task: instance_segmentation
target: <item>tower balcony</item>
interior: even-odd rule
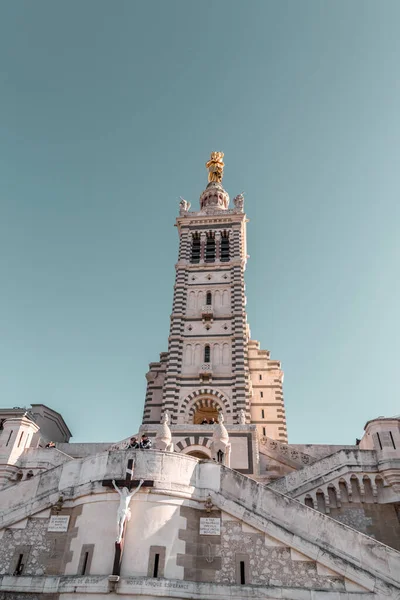
[[[204,320],[212,320],[213,318],[213,307],[210,305],[203,305],[201,311],[203,321]]]
[[[212,367],[211,363],[203,363],[200,369],[199,376],[202,381],[211,381],[212,379]]]

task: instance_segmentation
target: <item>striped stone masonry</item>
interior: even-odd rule
[[[245,422],[256,426],[257,435],[287,442],[286,420],[282,388],[283,377],[279,362],[270,359],[269,352],[260,350],[258,342],[249,340],[249,328],[247,322],[244,273],[247,259],[246,240],[246,215],[240,210],[208,209],[198,212],[183,211],[175,222],[180,237],[167,351],[160,355],[160,362],[151,364],[147,377],[148,381],[142,425],[159,424],[165,411],[169,412],[171,425],[196,423],[196,414],[223,415],[227,424],[238,424],[245,414]]]

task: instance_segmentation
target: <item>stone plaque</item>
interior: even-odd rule
[[[200,535],[220,535],[221,519],[219,518],[210,518],[200,518]]]
[[[69,522],[70,518],[70,516],[58,516],[54,515],[50,517],[48,528],[49,533],[50,532],[66,532],[68,529]]]

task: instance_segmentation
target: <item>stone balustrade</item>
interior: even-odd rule
[[[297,468],[314,463],[315,459],[307,454],[299,451],[282,442],[263,436],[260,440],[261,451],[263,445],[268,452],[279,457],[279,454],[290,466],[291,462]]]
[[[377,463],[375,451],[346,450],[342,450],[332,455],[324,458],[298,471],[293,472],[270,484],[270,487],[284,494],[289,494],[293,496],[298,495],[306,491],[312,486],[314,481],[318,479],[321,484],[321,479],[329,476],[336,477],[335,473],[344,467],[348,470],[371,471],[377,471]]]
[[[203,315],[212,315],[213,313],[213,307],[210,305],[204,305],[203,307],[202,305],[201,311]]]

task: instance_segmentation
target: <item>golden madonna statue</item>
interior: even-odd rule
[[[206,164],[206,168],[208,169],[208,182],[215,182],[222,183],[224,164],[223,160],[224,154],[223,152],[212,152],[210,159]]]

